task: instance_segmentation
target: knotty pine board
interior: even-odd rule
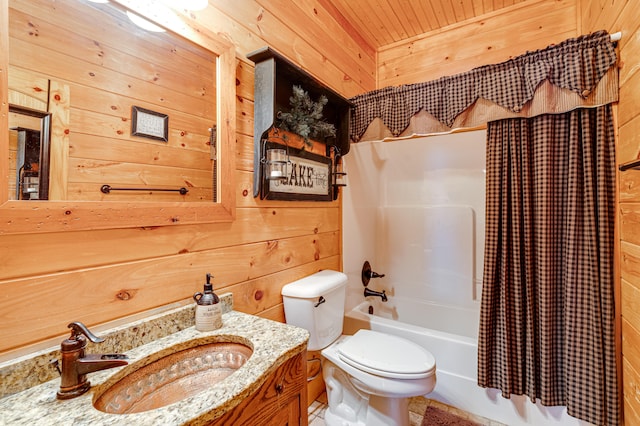
[[[637,391],[640,387],[640,373],[625,359],[622,366],[623,372],[623,381],[624,397],[622,402],[624,411],[624,424],[631,426],[640,424],[640,406],[636,397]]]
[[[288,22],[280,19],[280,10],[262,8],[256,1],[245,1],[225,0],[215,2],[215,7],[203,11],[202,15],[210,25],[222,32],[233,32],[236,45],[246,61],[246,54],[265,46],[269,45],[290,59],[322,82],[347,98],[375,89],[374,70],[370,69],[372,61],[369,57],[368,62],[356,67],[350,64],[332,60],[341,57],[339,52],[344,51],[345,45],[334,40],[338,37],[326,29],[321,40],[314,39],[307,28],[302,28],[304,33],[297,33],[292,30]],[[349,48],[345,57],[362,57],[366,59],[364,52]],[[215,13],[215,8],[237,22],[222,19]],[[307,21],[301,11],[298,20]],[[323,44],[322,48],[327,54],[321,53],[319,44]],[[314,21],[309,21],[310,28],[315,25]]]
[[[119,263],[164,257],[184,253],[200,252],[225,247],[236,247],[251,243],[306,236],[312,237],[329,233],[337,233],[342,228],[339,208],[314,208],[310,205],[306,208],[278,207],[250,208],[238,208],[235,222],[228,224],[185,225],[180,227],[144,227],[129,229],[14,235],[0,236],[0,253],[3,261],[0,267],[0,286],[8,279],[58,273],[63,275],[67,272]]]
[[[214,275],[213,284],[217,291],[224,292],[226,285],[238,283],[318,261],[323,258],[339,255],[339,233],[296,237],[242,245],[131,262],[16,280],[0,282],[5,297],[0,302],[0,333],[4,350],[52,337],[62,332],[68,321],[80,320],[89,326],[105,322],[118,316],[130,315],[170,303],[186,299],[201,288],[203,278],[208,271]],[[31,309],[32,297],[35,292],[43,299],[56,302],[44,304],[37,310]],[[25,322],[31,326],[24,327]]]
[[[427,33],[409,41],[385,47],[379,50],[378,75],[378,86],[381,87],[422,82],[467,71],[479,66],[504,61],[532,50],[540,49],[549,45],[577,35],[575,4],[574,0],[528,2],[516,7],[503,9],[487,18],[476,18],[467,23],[459,24],[451,29]]]

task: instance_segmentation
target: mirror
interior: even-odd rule
[[[9,200],[47,200],[49,191],[50,135],[50,128],[51,114],[47,112],[9,105],[9,166],[10,170],[9,187]]]
[[[89,3],[85,0],[0,0],[1,58],[0,67],[2,102],[0,129],[3,135],[0,147],[4,153],[0,167],[1,176],[7,177],[0,188],[0,233],[14,233],[230,221],[234,215],[234,155],[232,147],[235,136],[235,48],[185,13],[161,7],[150,1],[120,0],[106,4]],[[37,135],[44,141],[50,139],[50,144],[41,143],[37,162],[25,162],[17,139],[35,138],[38,128],[49,129],[50,138],[43,133]],[[141,15],[167,31],[153,32],[138,27],[125,16],[126,11]],[[20,191],[31,183],[28,195],[20,196]],[[18,124],[28,118],[33,121],[27,126]],[[20,114],[16,111],[28,111],[37,115]]]

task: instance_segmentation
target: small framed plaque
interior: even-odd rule
[[[281,179],[270,180],[263,174],[263,187],[265,191],[264,198],[276,200],[299,200],[332,201],[333,197],[332,189],[330,184],[332,177],[331,165],[332,163],[330,158],[293,148],[270,142],[266,142],[266,150],[282,150],[288,156],[286,168]]]
[[[156,112],[140,107],[132,106],[132,127],[131,132],[132,136],[138,136],[166,142],[168,141],[168,115]]]

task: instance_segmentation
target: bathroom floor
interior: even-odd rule
[[[431,405],[450,412],[458,416],[475,422],[483,426],[506,426],[501,423],[481,417],[480,417],[441,403],[437,401],[427,399],[423,397],[417,397],[411,399],[409,408],[410,412],[410,422],[411,426],[421,426],[423,419],[423,415],[427,407]],[[308,408],[308,420],[309,426],[325,426],[324,418],[324,414],[327,407],[327,400],[326,393],[322,393]]]

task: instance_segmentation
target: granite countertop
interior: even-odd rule
[[[234,407],[263,384],[270,373],[287,360],[305,350],[309,334],[303,329],[251,315],[231,311],[223,314],[224,327],[211,332],[199,332],[192,326],[126,351],[130,365],[88,374],[92,387],[87,393],[70,400],[57,400],[56,394],[60,384],[59,378],[38,385],[0,399],[0,425],[120,425],[124,424],[139,425],[161,425],[204,424],[213,420]],[[129,414],[108,414],[95,409],[92,404],[96,391],[115,381],[113,376],[151,354],[161,351],[171,352],[193,346],[194,342],[222,341],[249,342],[254,352],[245,364],[227,378],[196,395],[170,405],[141,413]],[[87,352],[101,352],[99,347],[87,346]]]

